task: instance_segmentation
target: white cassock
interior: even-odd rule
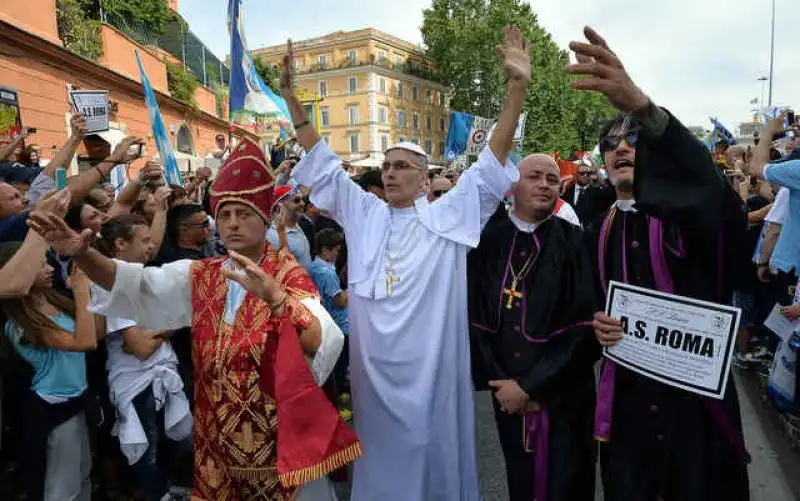
[[[294,169],[295,180],[312,189],[311,202],[327,211],[345,228],[348,254],[351,378],[356,429],[364,449],[364,456],[355,463],[352,501],[468,501],[480,499],[476,462],[474,409],[470,364],[467,309],[466,257],[469,250],[478,244],[481,230],[520,173],[510,161],[503,167],[487,147],[475,165],[463,173],[454,189],[431,205],[421,196],[410,209],[394,209],[356,185],[342,168],[340,159],[321,140]]]
[[[182,260],[167,264],[159,268],[116,260],[116,280],[110,293],[90,308],[91,312],[110,317],[119,317],[131,319],[140,327],[153,330],[174,330],[191,326],[192,320],[190,268],[192,261]],[[332,372],[343,346],[344,338],[341,331],[317,299],[305,298],[301,301],[319,321],[322,329],[322,341],[313,359],[308,360],[317,383],[322,384]],[[297,501],[336,501],[335,492],[326,477],[304,485],[298,497]],[[229,292],[226,296],[224,320],[232,324],[247,294],[238,282],[227,280]]]

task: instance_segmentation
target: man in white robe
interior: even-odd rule
[[[283,64],[282,94],[289,104],[299,143],[310,152],[293,171],[297,182],[312,188],[311,202],[328,212],[344,227],[348,245],[349,303],[351,334],[351,379],[356,427],[365,455],[355,463],[352,501],[467,501],[480,499],[476,461],[474,415],[467,322],[466,255],[478,242],[482,229],[519,173],[508,157],[530,78],[530,45],[517,29],[506,29],[505,46],[500,51],[509,80],[506,102],[489,146],[481,153],[476,164],[462,175],[455,188],[431,204],[423,193],[427,175],[427,154],[415,144],[402,143],[387,150],[382,174],[388,204],[352,182],[337,157],[309,124],[301,103],[293,92],[291,44]]]

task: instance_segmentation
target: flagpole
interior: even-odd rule
[[[768,97],[769,99],[768,106],[772,108],[773,100],[773,81],[774,59],[775,28],[775,0],[772,0],[772,9],[771,32],[770,64],[769,77],[769,92]]]

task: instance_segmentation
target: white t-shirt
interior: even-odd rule
[[[783,225],[789,209],[789,188],[781,187],[777,194],[770,210],[764,220],[762,226],[758,241],[754,250],[752,262],[757,264],[760,263],[761,253],[761,249],[765,238],[769,223]],[[770,268],[773,273],[777,272],[770,262]]]

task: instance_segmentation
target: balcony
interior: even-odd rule
[[[369,66],[375,66],[402,73],[426,80],[444,84],[434,70],[412,61],[407,61],[400,64],[391,62],[387,59],[378,59],[375,55],[371,55],[369,61],[347,58],[343,59],[337,63],[324,63],[316,62],[307,67],[298,69],[297,74],[311,74],[339,69],[350,68],[359,68]]]

